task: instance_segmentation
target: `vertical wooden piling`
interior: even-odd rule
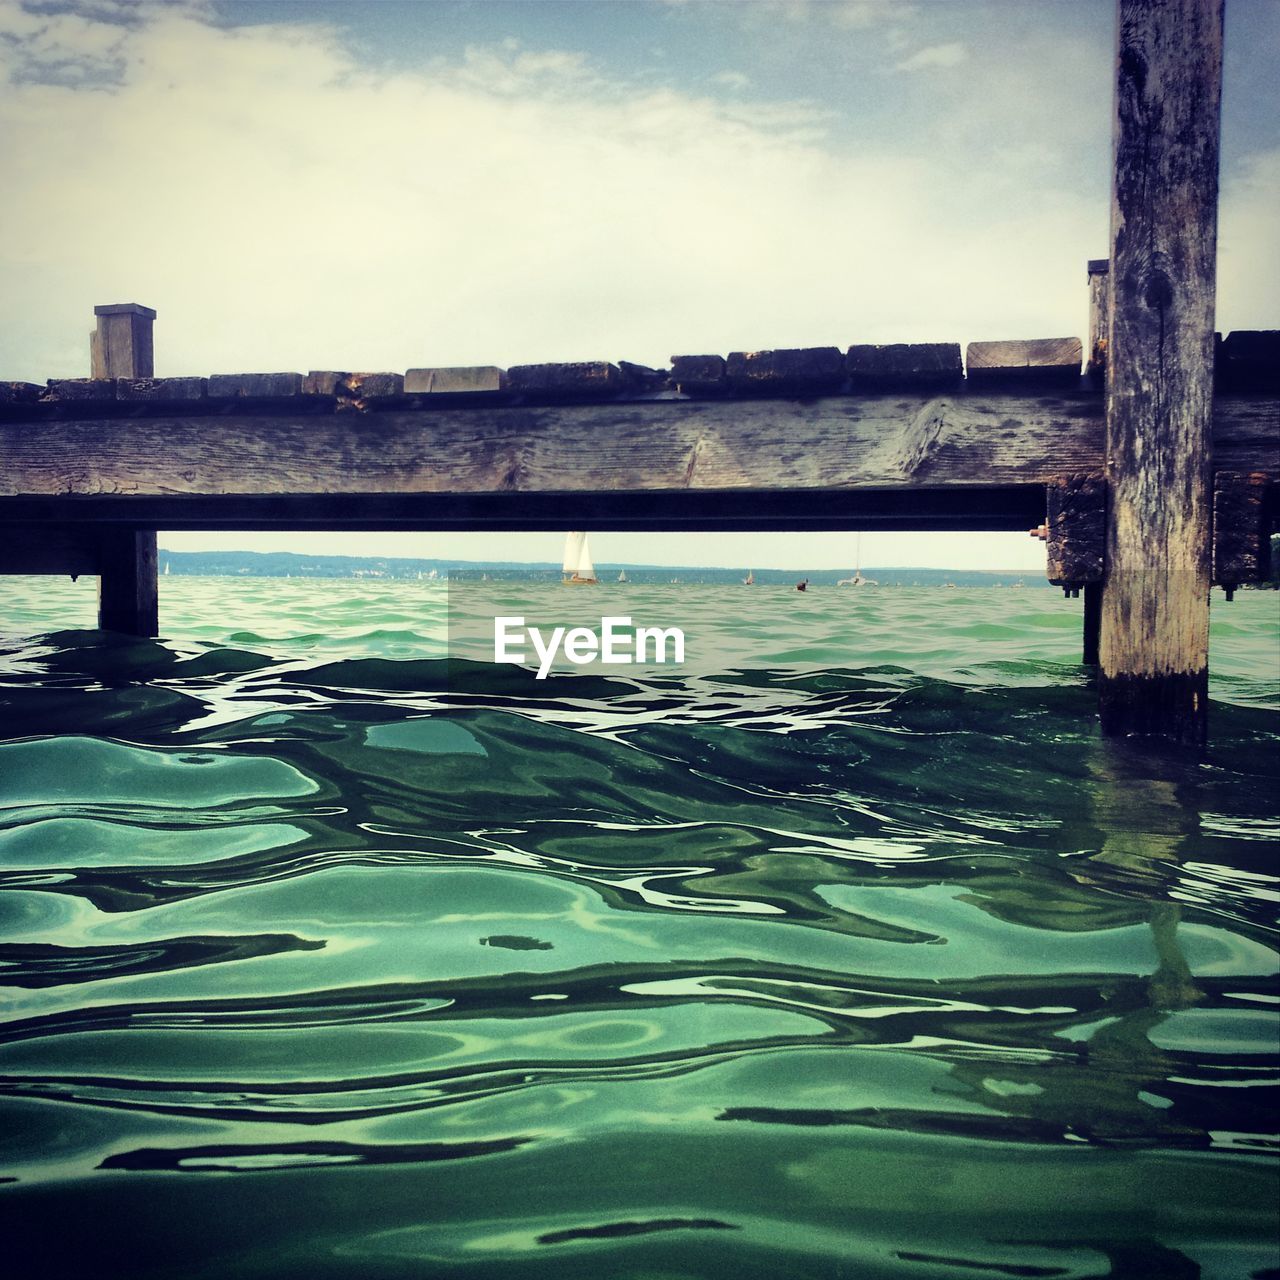
[[[1204,744],[1206,724],[1211,519],[1210,494],[1214,303],[1223,0],[1119,0],[1110,271],[1111,294],[1106,373],[1107,467],[1110,499],[1100,641],[1100,710],[1104,734],[1150,734],[1188,744]]]
[[[146,637],[158,634],[158,599],[157,538],[154,530],[110,527],[99,532],[99,603],[98,620],[100,628]]]
[[[1105,376],[1110,301],[1109,263],[1108,259],[1088,260],[1087,269],[1089,301],[1088,350],[1086,360],[1086,374],[1096,382],[1101,383]]]
[[[1104,385],[1105,379],[1110,303],[1109,259],[1094,259],[1087,262],[1087,276],[1089,292],[1089,314],[1086,374],[1095,384]],[[1102,604],[1102,581],[1090,581],[1083,587],[1083,629],[1082,660],[1085,665],[1097,666],[1099,662],[1100,633]]]
[[[100,628],[149,637],[158,634],[157,531],[131,528],[109,528],[99,531],[99,603],[98,620]],[[91,377],[96,378],[149,378],[154,376],[152,326],[157,312],[137,303],[95,305],[96,328],[91,335]]]

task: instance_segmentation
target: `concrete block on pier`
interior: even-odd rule
[[[275,399],[299,396],[303,388],[303,375],[295,372],[276,373],[220,374],[208,377],[207,392],[209,399],[250,399],[254,400]]]
[[[199,377],[180,377],[176,378],[116,378],[116,398],[121,401],[179,404],[205,400],[207,393],[207,380]]]
[[[25,382],[7,381],[0,383],[0,420],[30,418],[44,412],[38,406],[45,388]]]
[[[506,372],[497,366],[417,368],[408,370],[404,376],[404,390],[406,394],[431,395],[491,396],[506,391]]]
[[[340,396],[369,406],[377,402],[389,403],[399,402],[405,394],[404,376],[398,373],[384,372],[350,373],[344,378],[339,391]]]
[[[536,399],[583,399],[602,398],[618,394],[624,389],[624,380],[619,367],[607,362],[575,362],[513,366],[507,373],[507,389],[513,393]]]
[[[726,363],[726,375],[731,391],[750,394],[814,394],[839,390],[846,378],[844,356],[837,347],[731,352]]]
[[[1080,338],[1053,338],[1047,339],[983,342],[972,342],[967,346],[966,363],[969,381],[975,386],[1044,385],[1069,385],[1081,377],[1083,350]]]
[[[83,404],[87,402],[114,402],[116,398],[116,387],[115,380],[111,378],[88,378],[86,379],[52,379],[47,382],[47,390],[42,398],[46,401]]]
[[[726,377],[726,362],[721,355],[678,355],[671,358],[671,379],[681,393],[694,396],[720,394],[728,389]]]
[[[847,349],[846,364],[852,387],[856,390],[923,389],[954,387],[963,380],[963,368],[959,343],[926,343],[921,344],[855,345]]]

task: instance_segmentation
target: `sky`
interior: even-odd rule
[[[1110,0],[372,0],[182,0],[170,3],[0,1],[0,297],[0,379],[86,376],[94,304],[135,300],[156,309],[156,374],[412,367],[603,359],[663,365],[676,353],[897,341],[959,341],[1086,334],[1086,259],[1107,256],[1114,9]],[[1280,0],[1228,0],[1217,327],[1275,328],[1280,261]],[[472,557],[556,559],[558,535],[163,534],[163,545]],[[738,565],[841,567],[855,556],[854,536],[690,535],[616,535],[621,559],[666,563]],[[1036,569],[1044,552],[1023,536],[865,533],[862,563]],[[592,538],[602,560],[609,535]]]

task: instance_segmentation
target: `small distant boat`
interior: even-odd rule
[[[164,567],[163,575],[168,576],[170,573],[170,562],[166,561]]]
[[[878,583],[861,575],[860,568],[861,554],[859,533],[856,544],[855,553],[856,562],[853,577],[839,580],[836,586],[845,587],[876,586]]]
[[[807,592],[808,580],[807,578],[802,580],[796,584],[796,590],[800,592]]]
[[[943,585],[945,589],[957,589],[956,584],[951,582],[945,582]]]
[[[749,570],[747,576],[743,580],[743,585],[754,585],[754,574],[752,570]]]
[[[617,580],[618,583],[626,583],[628,580],[624,569],[620,571]]]
[[[562,584],[567,585],[579,585],[596,584],[598,581],[590,554],[586,531],[568,532],[566,539],[562,571]]]
[[[432,568],[427,575],[427,580],[435,580],[439,578],[438,569]]]

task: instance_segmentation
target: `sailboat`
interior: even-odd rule
[[[566,539],[562,571],[562,582],[566,585],[579,585],[594,584],[598,581],[590,555],[586,531],[568,532]]]
[[[743,585],[754,585],[754,574],[752,570],[749,570],[747,576],[743,580]]]
[[[861,552],[860,547],[860,533],[855,543],[855,557],[856,563],[854,573],[852,577],[839,580],[837,586],[844,587],[873,586],[878,585],[876,581],[864,577],[860,571]]]
[[[624,569],[620,571],[617,580],[618,583],[626,583],[628,580]]]
[[[170,561],[165,561],[164,568],[163,572],[166,576],[170,574]]]

